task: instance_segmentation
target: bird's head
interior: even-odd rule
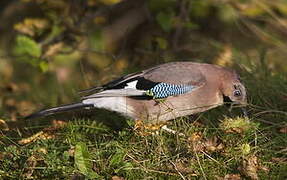
[[[234,71],[231,72],[231,74],[225,75],[222,80],[222,84],[221,86],[223,95],[225,98],[223,99],[227,100],[226,99],[232,102],[232,104],[237,104],[245,106],[247,105],[247,94],[245,86],[242,83],[238,74]],[[243,109],[244,116],[245,115],[247,114],[245,109]]]

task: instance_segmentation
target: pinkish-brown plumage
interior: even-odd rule
[[[92,92],[92,94],[83,98],[81,103],[65,106],[57,107],[39,112],[29,117],[34,117],[51,114],[61,111],[65,111],[69,110],[69,106],[73,109],[80,107],[89,107],[102,108],[118,112],[135,120],[142,120],[151,123],[166,121],[180,117],[206,111],[212,108],[222,105],[224,102],[224,95],[232,101],[239,104],[246,104],[246,91],[244,86],[240,81],[238,74],[232,70],[215,65],[189,62],[174,62],[160,65],[140,72],[127,75],[113,81],[103,86],[90,89],[86,92]],[[161,90],[161,87],[168,87],[162,91],[174,91],[165,93],[164,99],[156,98],[163,96],[158,90]],[[172,87],[181,89],[175,92],[172,88]],[[183,91],[185,87],[189,87],[189,90]],[[154,90],[157,85],[159,85],[157,90]]]

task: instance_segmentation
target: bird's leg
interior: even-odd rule
[[[167,125],[165,125],[161,127],[161,129],[166,131],[175,135],[184,136],[186,136],[182,133],[178,133],[178,132],[167,127]]]

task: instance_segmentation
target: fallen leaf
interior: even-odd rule
[[[218,138],[215,136],[211,138],[206,140],[204,143],[204,144],[206,151],[211,152],[219,151],[223,149],[224,147],[224,145],[223,144],[219,142]]]
[[[23,22],[15,24],[14,27],[15,30],[24,34],[31,35],[29,36],[33,36],[37,33],[35,32],[39,32],[39,30],[42,30],[48,27],[49,26],[49,22],[45,19],[37,18],[25,18]]]
[[[117,176],[113,176],[112,179],[113,180],[124,180],[124,178],[122,177]]]
[[[227,174],[226,176],[225,174],[224,180],[241,180],[241,178],[240,174]]]
[[[247,157],[243,159],[241,171],[242,171],[242,173],[249,177],[253,180],[257,180],[259,179],[258,176],[257,172],[259,168],[258,162],[258,158],[254,155]]]
[[[191,137],[187,139],[191,142],[196,142],[202,139],[202,133],[200,132],[196,132],[194,133],[190,136]]]
[[[62,50],[64,45],[63,42],[58,42],[60,43],[56,43],[49,46],[43,56],[44,58],[47,57],[47,58],[55,55],[60,51]]]
[[[46,132],[41,131],[27,138],[21,139],[23,140],[18,141],[18,143],[22,145],[30,143],[40,139],[50,139],[55,138],[55,134],[54,134],[47,132]]]
[[[203,128],[205,125],[198,121],[194,121],[192,124],[193,127],[198,127]]]
[[[190,141],[189,148],[191,148],[193,152],[197,152],[201,151],[210,152],[221,151],[225,147],[219,140],[216,136],[212,137],[208,139],[202,137],[202,133],[200,132],[196,132],[192,134],[190,138],[188,138],[189,143]]]
[[[179,172],[183,174],[188,174],[190,176],[197,176],[197,174],[195,174],[193,169],[191,168],[189,162],[188,164],[188,160],[185,160],[185,161],[181,159],[182,160],[176,160],[176,162],[169,161],[172,163],[170,164],[168,164],[168,171],[176,173]]]
[[[205,147],[202,141],[201,142],[202,138],[202,133],[200,132],[196,132],[194,133],[188,138],[189,144],[189,149],[193,150],[191,151],[193,152],[197,152],[204,151]]]
[[[67,124],[67,122],[59,120],[53,120],[52,123],[53,127],[57,128],[61,128],[66,126]]]
[[[135,122],[134,129],[135,131],[138,135],[143,136],[148,136],[153,134],[159,130],[162,129],[160,128],[166,124],[167,123],[146,123],[140,120],[138,120]]]
[[[26,167],[28,168],[25,168],[24,173],[24,175],[22,175],[28,179],[31,179],[34,171],[37,164],[37,159],[36,157],[32,155],[32,156],[29,157],[26,162]]]

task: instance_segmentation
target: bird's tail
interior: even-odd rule
[[[79,109],[87,107],[91,107],[94,105],[88,104],[79,103],[76,103],[72,104],[64,105],[48,109],[42,110],[38,112],[32,114],[24,118],[27,119],[31,119],[40,117],[45,116],[51,115],[56,113],[68,111],[76,109]]]

